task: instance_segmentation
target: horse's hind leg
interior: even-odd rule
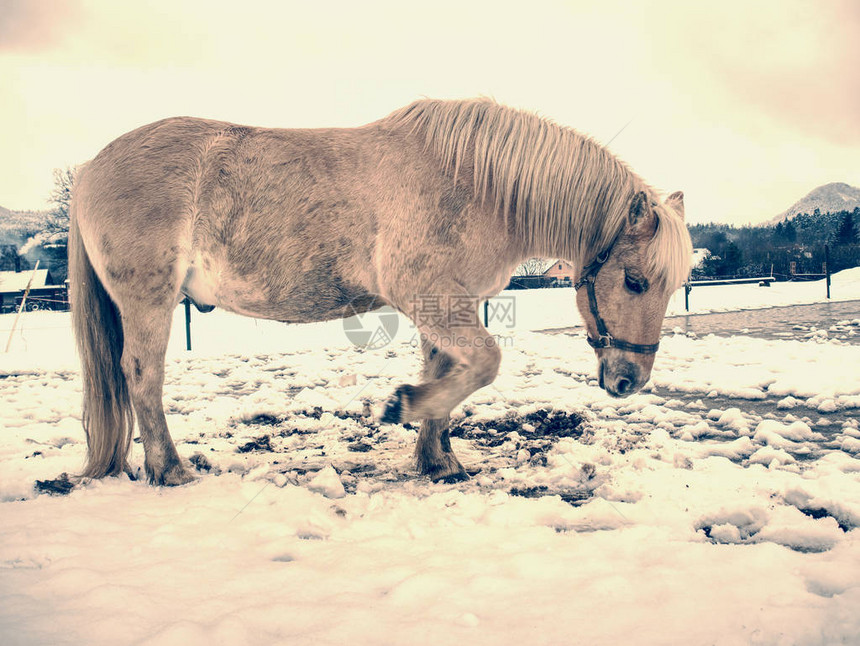
[[[433,480],[460,480],[468,477],[463,467],[451,449],[449,434],[449,420],[447,416],[435,419],[425,418],[421,422],[415,453],[419,473],[430,476]],[[424,357],[423,381],[437,380],[445,375],[454,365],[452,359],[446,354],[440,351],[426,339],[422,339],[422,350]]]
[[[193,476],[184,468],[168,431],[162,400],[166,349],[171,325],[173,300],[168,304],[153,306],[136,301],[131,307],[121,307],[123,324],[124,343],[121,364],[127,382],[145,453],[145,468],[150,483],[162,485],[181,485],[193,480]]]

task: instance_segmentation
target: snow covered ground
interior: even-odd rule
[[[80,387],[67,313],[25,314],[8,353],[0,356],[0,644],[431,644],[815,644],[860,643],[860,378],[860,344],[829,338],[825,329],[805,340],[664,336],[649,388],[627,400],[611,400],[594,382],[595,360],[583,336],[534,332],[577,324],[571,289],[504,293],[515,300],[515,321],[499,311],[490,328],[502,338],[504,356],[500,377],[455,410],[453,447],[473,476],[467,484],[435,484],[414,474],[411,458],[416,429],[377,423],[379,406],[398,385],[415,381],[421,364],[405,319],[390,346],[360,351],[347,339],[341,322],[296,327],[235,317],[222,312],[193,316],[193,352],[184,351],[184,320],[179,308],[168,361],[165,406],[179,453],[196,464],[199,480],[183,488],[156,488],[124,478],[87,483],[63,497],[38,494],[33,483],[80,470],[86,448],[79,420]],[[693,313],[824,301],[824,286],[820,283],[696,288],[690,296]],[[833,299],[860,299],[860,268],[833,276]],[[860,311],[838,324],[848,337],[860,336]],[[9,315],[0,317],[0,337],[5,342],[13,323]],[[668,313],[684,313],[684,298],[679,292]],[[143,450],[136,443],[131,462],[140,470]]]

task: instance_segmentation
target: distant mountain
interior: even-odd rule
[[[851,211],[856,207],[860,207],[860,188],[854,187],[844,183],[830,183],[814,189],[784,212],[764,224],[769,225],[774,225],[788,218],[794,217],[799,213],[813,214],[816,208],[823,214],[830,212]]]

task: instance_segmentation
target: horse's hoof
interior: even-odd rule
[[[437,483],[452,484],[468,481],[470,478],[469,474],[464,470],[458,472],[446,475],[435,477],[431,476],[432,480]]]
[[[397,388],[391,399],[387,402],[381,418],[381,423],[401,423],[405,421],[404,410],[408,405],[408,398],[414,389],[409,385],[404,385]]]
[[[427,476],[434,482],[439,482],[447,484],[452,484],[469,480],[469,475],[459,461],[452,453],[448,453],[440,462],[431,462],[419,459],[418,469],[421,474]]]
[[[147,471],[149,483],[153,485],[166,486],[179,486],[187,484],[195,480],[195,476],[188,471],[179,463],[174,463],[163,470],[158,474],[147,466]]]

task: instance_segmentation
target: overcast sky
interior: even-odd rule
[[[192,115],[274,127],[357,126],[376,119],[419,97],[454,98],[488,95],[503,103],[535,111],[603,141],[648,182],[663,191],[685,190],[688,221],[759,222],[775,216],[819,184],[837,181],[860,185],[860,1],[689,2],[609,2],[473,1],[234,1],[0,0],[0,205],[17,210],[44,208],[52,186],[52,169],[83,162],[120,134],[165,116]]]

